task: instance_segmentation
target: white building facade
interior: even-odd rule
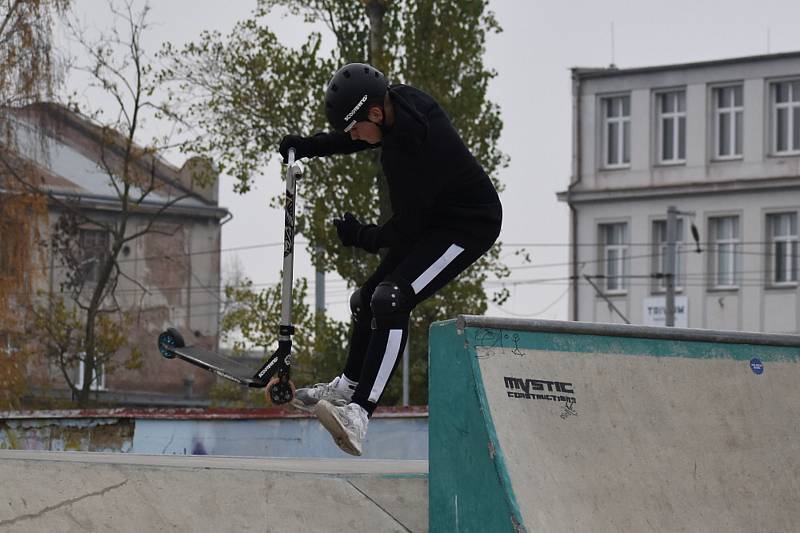
[[[698,63],[630,69],[573,69],[573,160],[570,186],[557,196],[570,207],[570,316],[571,320],[664,325],[666,216],[669,205],[679,209],[676,284],[676,326],[772,332],[800,332],[800,294],[798,284],[798,218],[800,214],[800,53],[786,53]],[[693,239],[692,225],[697,229],[699,241]]]

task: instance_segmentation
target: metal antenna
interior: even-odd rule
[[[610,68],[616,68],[615,61],[615,40],[614,23],[612,20],[610,24],[611,38],[611,61]]]

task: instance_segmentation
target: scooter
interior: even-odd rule
[[[278,348],[267,361],[257,368],[253,368],[234,358],[195,346],[186,346],[184,338],[176,328],[170,327],[158,336],[158,348],[161,354],[168,359],[178,358],[214,373],[223,378],[254,388],[266,388],[267,395],[275,405],[286,404],[294,398],[295,386],[290,379],[291,367],[291,337],[295,331],[292,321],[293,260],[294,250],[296,183],[302,177],[303,168],[300,162],[295,160],[295,150],[290,148],[287,153],[285,215],[283,269],[281,300],[281,317],[279,327]]]

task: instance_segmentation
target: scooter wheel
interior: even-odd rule
[[[174,328],[169,328],[160,334],[158,340],[158,345],[159,351],[164,358],[171,359],[177,355],[171,350],[175,348],[181,348],[185,346],[184,340],[181,334]]]
[[[290,402],[294,397],[295,391],[295,387],[291,380],[282,380],[276,377],[274,377],[268,384],[266,388],[266,394],[269,400],[275,405],[281,405]]]

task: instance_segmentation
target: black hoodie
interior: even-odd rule
[[[461,139],[445,112],[433,98],[420,90],[406,85],[397,85],[389,87],[389,93],[394,109],[394,125],[384,128],[381,158],[382,167],[387,180],[393,216],[381,226],[368,226],[360,234],[360,245],[372,252],[384,247],[407,246],[438,230],[461,238],[464,242],[487,247],[498,237],[502,219],[502,210],[498,195],[489,177]],[[353,141],[347,133],[323,133],[312,137],[317,143],[317,155],[344,154],[377,147],[363,141]]]

